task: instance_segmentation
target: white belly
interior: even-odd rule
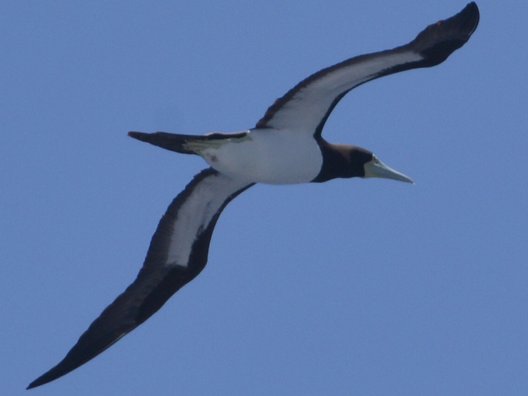
[[[313,137],[297,132],[270,130],[252,130],[247,137],[241,140],[229,141],[217,147],[204,149],[201,154],[211,167],[225,174],[241,179],[254,182],[273,184],[289,184],[310,182],[319,174],[322,163],[322,155],[319,147]]]

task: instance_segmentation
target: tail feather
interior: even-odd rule
[[[185,143],[189,140],[197,137],[198,136],[173,134],[164,132],[149,133],[145,133],[141,132],[131,131],[127,135],[138,140],[149,143],[153,145],[161,147],[166,149],[172,151],[185,154],[195,154],[191,151],[185,147]]]
[[[223,134],[217,133],[206,135],[192,135],[176,134],[164,132],[147,133],[134,131],[130,131],[127,135],[138,140],[176,152],[186,154],[200,154],[192,148],[202,147],[204,142],[205,143],[216,140],[220,140],[236,138],[242,138],[248,134],[245,132],[234,134]]]

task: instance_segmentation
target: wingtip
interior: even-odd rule
[[[468,38],[474,32],[478,25],[480,18],[480,11],[476,2],[470,2],[456,15],[452,18],[459,18],[467,25],[468,29]]]
[[[46,380],[44,379],[45,375],[39,377],[30,383],[26,388],[26,390],[29,390],[45,384],[51,381],[52,380]]]
[[[60,362],[40,376],[30,383],[26,389],[31,389],[48,383],[54,381],[67,374],[79,367],[98,354],[99,352],[92,356],[90,355],[82,355],[80,358],[77,352],[79,341],[68,353]]]
[[[46,384],[62,376],[68,372],[68,371],[64,372],[59,370],[57,370],[57,366],[56,366],[42,375],[37,378],[28,385],[26,389],[27,390],[38,387],[42,385]]]
[[[458,13],[446,19],[442,20],[430,25],[417,35],[417,36],[410,44],[414,51],[420,53],[423,57],[423,66],[433,66],[443,62],[446,59],[455,51],[466,43],[476,29],[479,23],[480,15],[478,7],[475,2],[470,2]]]
[[[131,137],[138,140],[145,141],[146,136],[150,135],[147,133],[135,131],[129,131],[127,135],[130,137]]]
[[[465,8],[464,10],[469,9],[470,9],[474,12],[476,11],[478,14],[479,10],[479,9],[475,1],[471,1],[473,2],[468,3]]]

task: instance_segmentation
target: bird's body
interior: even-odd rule
[[[320,147],[311,135],[287,130],[265,129],[254,129],[249,131],[242,137],[214,141],[199,148],[200,144],[193,146],[198,146],[195,150],[202,156],[211,167],[218,171],[234,178],[254,183],[277,184],[291,184],[311,182],[318,174],[322,165],[322,159]]]
[[[290,184],[325,181],[337,178],[364,177],[379,177],[411,182],[408,177],[386,166],[370,151],[354,146],[330,144],[321,137],[326,120],[341,98],[353,88],[370,80],[405,70],[433,66],[440,63],[468,40],[478,24],[479,12],[475,3],[470,3],[460,12],[452,17],[429,26],[408,44],[389,50],[354,57],[319,71],[299,83],[274,103],[252,129],[244,132],[195,136],[158,132],[154,133],[130,132],[131,137],[180,153],[201,155],[210,166],[198,174],[173,201],[162,218],[152,238],[143,266],[134,282],[106,308],[90,326],[61,362],[31,383],[28,388],[36,387],[63,376],[96,356],[151,316],[178,290],[197,276],[206,265],[210,240],[218,217],[229,202],[255,183]]]

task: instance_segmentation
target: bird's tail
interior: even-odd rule
[[[127,134],[132,138],[146,142],[162,148],[184,154],[200,154],[200,148],[204,148],[210,146],[214,146],[221,143],[226,140],[236,139],[240,139],[247,136],[247,132],[227,134],[219,133],[214,133],[207,135],[183,135],[175,133],[159,132],[149,133],[132,131]]]
[[[129,137],[149,143],[162,148],[184,154],[196,154],[196,152],[187,145],[191,142],[198,141],[207,139],[207,136],[181,135],[181,134],[162,132],[149,133],[132,131],[127,133]]]
[[[235,139],[246,137],[247,132],[232,134],[227,134],[215,133],[207,135],[190,135],[176,134],[164,132],[147,133],[132,131],[128,133],[129,136],[138,140],[176,152],[186,154],[199,154],[200,148],[213,145],[220,143],[224,140],[236,138]]]

